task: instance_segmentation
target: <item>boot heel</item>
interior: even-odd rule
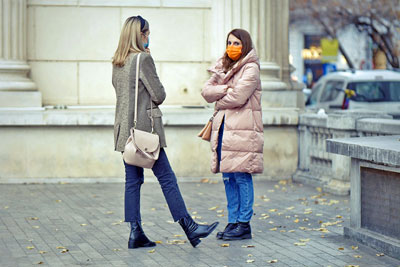
[[[202,241],[198,238],[196,238],[191,240],[190,241],[191,245],[194,247],[195,247]]]

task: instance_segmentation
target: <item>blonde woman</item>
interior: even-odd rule
[[[135,104],[135,87],[136,63],[137,55],[141,53],[139,72],[138,99],[137,115],[138,119],[136,126],[137,129],[150,132],[152,128],[149,115],[151,106],[150,101],[153,102],[154,129],[160,139],[161,148],[159,158],[151,169],[158,180],[174,221],[179,222],[193,247],[197,246],[201,242],[199,238],[205,238],[217,227],[217,222],[210,225],[198,225],[188,213],[177,183],[176,177],[170,165],[164,149],[166,145],[165,135],[162,120],[162,114],[158,106],[162,104],[166,97],[165,90],[158,77],[153,59],[148,48],[150,31],[148,22],[140,16],[132,16],[125,21],[121,33],[119,43],[112,62],[113,66],[112,83],[115,89],[117,99],[114,128],[114,134],[115,150],[123,153],[126,142],[129,136],[129,131],[133,127]],[[157,245],[147,238],[141,226],[140,201],[140,190],[144,180],[143,168],[131,165],[124,162],[126,179],[125,188],[125,221],[130,223],[131,229],[127,248],[152,247]]]

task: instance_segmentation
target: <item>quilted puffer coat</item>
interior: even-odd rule
[[[213,153],[211,163],[211,170],[213,173],[222,172],[229,173],[236,172],[259,173],[263,173],[263,143],[264,145],[261,101],[261,92],[260,69],[259,60],[253,48],[244,58],[239,61],[225,74],[222,65],[222,59],[218,60],[216,65],[208,70],[213,73],[211,77],[206,83],[202,91],[202,95],[207,102],[211,103],[215,102],[215,108],[218,112],[213,120],[210,144]],[[218,165],[217,153],[218,135],[221,124],[224,119],[224,129],[222,142],[221,161]],[[233,90],[226,90],[229,88]]]

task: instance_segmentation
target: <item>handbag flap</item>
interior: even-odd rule
[[[139,150],[150,153],[155,152],[159,147],[159,137],[158,135],[135,129],[132,129],[133,132],[134,142]]]

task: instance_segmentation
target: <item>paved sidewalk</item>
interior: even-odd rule
[[[231,266],[371,266],[400,266],[400,261],[386,256],[377,256],[380,252],[358,244],[342,237],[343,226],[349,223],[348,197],[339,197],[319,192],[318,189],[285,182],[265,182],[255,181],[255,214],[252,220],[253,239],[242,241],[220,241],[215,238],[215,233],[195,248],[188,243],[178,223],[173,223],[158,183],[144,183],[142,193],[142,215],[145,231],[152,240],[159,241],[154,251],[148,248],[127,250],[127,241],[129,230],[127,224],[122,222],[124,184],[58,184],[0,185],[0,266],[30,266],[38,264],[50,266]],[[200,222],[220,221],[219,231],[226,225],[226,206],[223,184],[204,181],[201,183],[180,183],[181,190],[191,214]]]

